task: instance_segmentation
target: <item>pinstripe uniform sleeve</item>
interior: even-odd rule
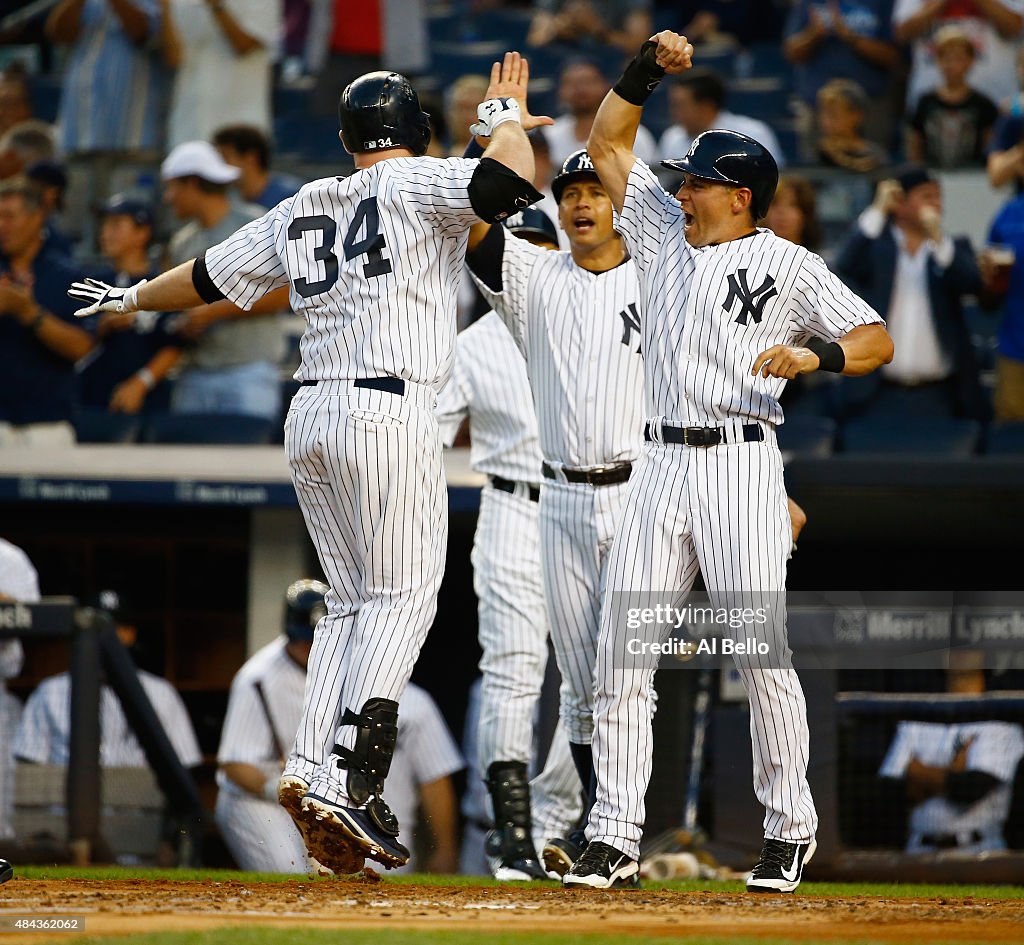
[[[400,186],[406,205],[421,216],[446,236],[456,237],[480,220],[472,206],[469,194],[470,182],[479,163],[478,159],[450,158],[441,160],[418,161],[414,169],[406,172]]]
[[[425,691],[413,689],[414,698],[406,702],[408,723],[405,733],[406,744],[409,748],[409,755],[416,784],[427,784],[457,772],[465,766],[460,752],[435,702]]]
[[[48,763],[51,758],[51,746],[53,731],[50,715],[51,709],[48,698],[50,687],[45,680],[39,685],[26,702],[11,748],[12,753],[15,758],[37,763]]]
[[[288,218],[294,197],[289,197],[266,214],[241,228],[225,240],[207,250],[205,254],[206,268],[211,280],[227,299],[246,311],[267,293],[287,283],[287,274],[284,262],[277,250],[277,234]]]
[[[797,329],[833,342],[840,339],[856,327],[869,324],[884,324],[884,320],[869,304],[856,294],[828,269],[822,258],[809,252],[805,257],[795,284],[793,296]]]
[[[507,232],[504,235],[504,247],[502,257],[502,291],[496,292],[474,275],[474,280],[484,297],[505,323],[521,352],[526,355],[528,335],[530,285],[536,263],[547,256],[550,251],[536,246]]]
[[[906,769],[914,753],[914,741],[912,727],[907,723],[901,722],[898,727],[893,741],[878,772],[879,777],[894,778],[901,778],[905,776]]]
[[[218,764],[241,763],[258,766],[274,760],[273,738],[265,712],[257,696],[253,680],[247,676],[236,676],[232,684],[217,757]]]
[[[618,216],[618,230],[624,238],[638,271],[644,272],[650,268],[673,225],[679,228],[679,238],[683,239],[683,214],[678,202],[663,189],[656,176],[642,160],[637,159],[627,179],[626,190],[622,212]]]
[[[438,396],[435,411],[442,439],[446,447],[451,447],[464,420],[470,415],[470,382],[466,371],[463,341],[461,337],[456,340],[455,357],[451,377]]]

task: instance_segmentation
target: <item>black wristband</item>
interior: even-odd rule
[[[836,342],[827,342],[820,338],[813,337],[805,343],[805,347],[810,350],[819,357],[819,370],[834,373],[842,373],[846,363],[845,353],[842,347]]]
[[[475,136],[472,136],[464,151],[463,157],[467,159],[476,159],[482,157],[485,149],[480,145]]]
[[[628,65],[614,88],[615,93],[631,104],[642,107],[648,98],[655,90],[665,75],[665,69],[656,63],[655,52],[658,44],[648,39],[643,45],[640,52]]]

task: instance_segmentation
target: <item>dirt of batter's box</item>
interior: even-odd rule
[[[237,925],[308,926],[340,928],[464,929],[472,931],[602,933],[626,936],[661,936],[769,937],[811,941],[948,942],[1024,943],[1024,900],[986,900],[967,898],[836,898],[658,890],[580,891],[549,887],[496,887],[399,885],[362,879],[251,884],[239,881],[195,882],[137,879],[125,881],[71,880],[54,881],[14,879],[0,889],[0,914],[84,915],[89,935],[128,935],[144,931],[198,930]],[[39,932],[24,940],[39,943],[48,939]],[[0,942],[19,941],[14,936],[0,935]]]

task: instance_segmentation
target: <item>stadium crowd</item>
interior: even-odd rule
[[[765,225],[825,256],[887,319],[898,344],[895,361],[871,378],[789,386],[783,445],[794,450],[860,449],[862,424],[885,413],[887,426],[924,422],[939,451],[956,455],[1021,448],[1024,407],[1024,277],[1019,259],[1024,171],[1024,4],[1016,0],[959,3],[919,0],[688,2],[545,0],[534,4],[479,0],[394,4],[337,0],[65,0],[47,5],[17,3],[0,21],[0,267],[0,443],[132,442],[180,437],[182,414],[198,441],[278,439],[301,329],[279,296],[249,314],[224,303],[176,314],[76,320],[61,287],[87,273],[125,286],[201,251],[297,190],[304,181],[350,167],[346,154],[331,142],[337,90],[354,76],[379,67],[412,74],[431,105],[435,154],[461,154],[497,48],[520,44],[533,61],[533,101],[558,118],[538,143],[538,186],[545,189],[564,158],[586,141],[596,110],[629,49],[656,26],[682,28],[698,45],[697,68],[669,84],[638,133],[636,151],[650,163],[683,154],[695,136],[714,126],[742,131],[765,143],[787,173]],[[992,220],[973,222],[989,239],[972,243],[941,213],[948,172],[972,172],[1008,198]],[[467,278],[460,307],[460,328],[485,310]]]

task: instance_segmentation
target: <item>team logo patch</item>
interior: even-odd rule
[[[748,286],[748,269],[742,269],[728,276],[728,294],[723,304],[723,310],[729,315],[738,301],[741,308],[735,320],[738,324],[746,326],[748,322],[748,317],[752,317],[755,323],[761,322],[766,304],[778,294],[773,276],[766,274],[761,284],[753,290]]]
[[[621,339],[621,343],[628,347],[630,346],[633,332],[636,332],[638,340],[637,349],[637,353],[641,353],[640,328],[640,322],[637,307],[635,303],[630,303],[626,308],[618,313],[623,322],[623,333]]]

